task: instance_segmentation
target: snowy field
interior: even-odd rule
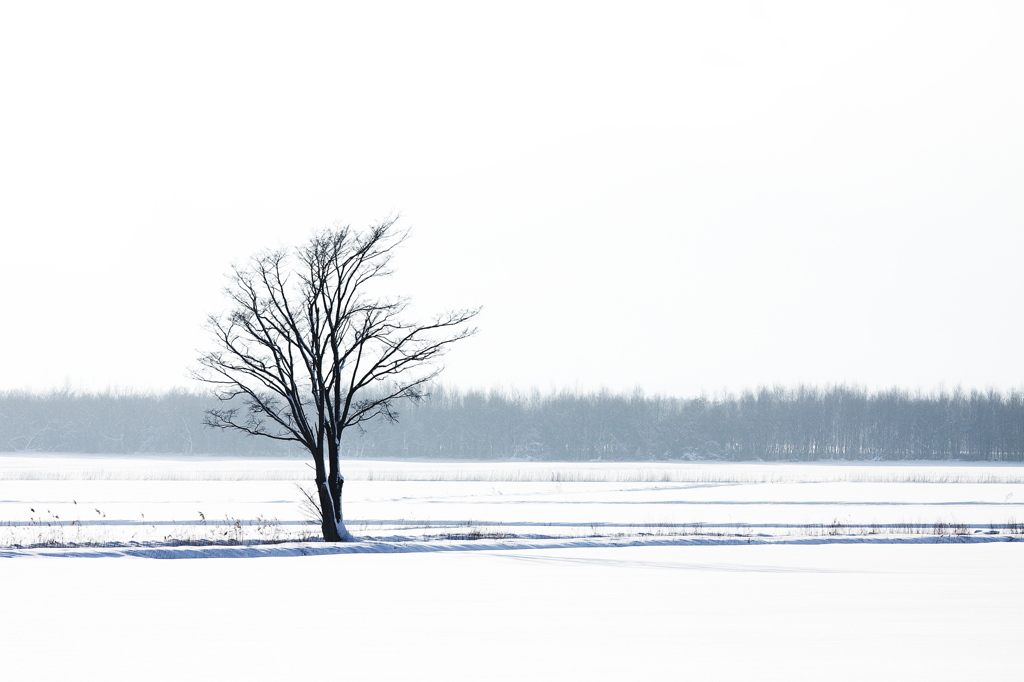
[[[929,464],[584,463],[466,463],[347,461],[344,512],[350,531],[369,544],[503,539],[511,543],[593,538],[603,540],[675,538],[768,542],[816,538],[847,539],[999,536],[1005,538],[1024,533],[1024,466]],[[302,486],[311,491],[312,470],[303,459],[159,458],[0,455],[0,547],[26,549],[117,544],[134,549],[210,545],[259,546],[313,538],[320,532],[302,506]]]
[[[623,680],[902,680],[1024,680],[1019,654],[1024,628],[1024,468],[989,464],[616,464],[347,462],[345,516],[359,542],[335,546],[305,539],[319,534],[305,517],[298,484],[308,484],[311,472],[303,460],[0,455],[0,668],[3,680],[232,679],[288,680],[320,675],[357,680]]]

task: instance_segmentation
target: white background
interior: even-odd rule
[[[219,311],[225,271],[258,249],[295,243],[337,220],[357,227],[399,211],[414,234],[397,262],[396,291],[412,293],[423,309],[484,305],[479,335],[451,353],[445,380],[463,387],[601,387],[685,395],[766,384],[851,382],[866,386],[1020,388],[1024,383],[1020,359],[1024,187],[1024,8],[1013,2],[800,3],[307,3],[186,3],[4,3],[0,11],[0,388],[162,388],[189,384],[187,369],[206,342],[201,327],[206,314]]]

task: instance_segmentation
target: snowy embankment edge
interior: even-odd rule
[[[247,558],[338,555],[345,554],[502,551],[682,546],[774,545],[903,544],[947,544],[1012,542],[1020,539],[1009,535],[956,535],[950,536],[776,538],[749,536],[673,538],[605,538],[549,539],[538,540],[518,539],[455,541],[382,541],[368,540],[346,543],[291,543],[236,545],[170,546],[101,546],[54,548],[0,548],[0,559],[21,557],[107,558],[192,559],[215,558]]]

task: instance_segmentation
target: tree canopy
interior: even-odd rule
[[[302,445],[313,457],[326,541],[348,539],[341,514],[342,477],[339,464],[342,436],[346,430],[378,417],[394,422],[397,402],[421,399],[441,368],[437,362],[452,344],[476,332],[469,324],[479,309],[462,309],[443,312],[424,322],[410,319],[408,312],[410,298],[383,294],[381,284],[392,272],[390,266],[396,250],[409,233],[397,230],[392,218],[359,232],[347,226],[322,230],[299,247],[257,253],[243,266],[233,267],[226,290],[231,309],[207,320],[216,348],[201,355],[196,377],[212,385],[223,406],[207,412],[206,425]]]

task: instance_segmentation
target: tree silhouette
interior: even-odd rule
[[[360,233],[346,226],[324,230],[299,247],[258,253],[243,267],[234,266],[226,292],[231,302],[230,311],[207,320],[217,348],[201,355],[195,377],[212,385],[224,406],[207,411],[206,425],[299,444],[312,454],[324,539],[331,542],[352,539],[343,522],[340,459],[343,432],[375,418],[397,421],[396,402],[422,399],[426,386],[440,371],[437,361],[453,343],[476,332],[467,325],[478,314],[477,308],[444,312],[423,323],[407,320],[408,298],[381,296],[379,284],[391,274],[390,264],[395,251],[408,234],[395,229],[395,219],[385,220]]]

